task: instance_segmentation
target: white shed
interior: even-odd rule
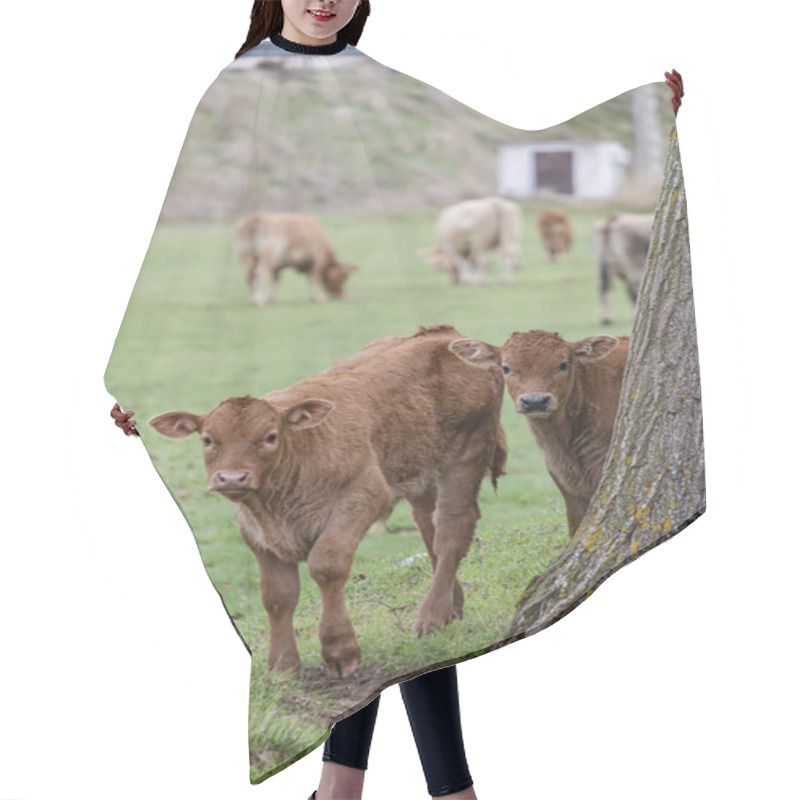
[[[497,164],[497,190],[499,194],[511,197],[528,197],[544,191],[584,198],[607,198],[616,196],[622,188],[631,156],[627,148],[615,141],[540,141],[536,142],[507,144],[499,146]]]

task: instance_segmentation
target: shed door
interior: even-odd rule
[[[569,152],[561,152],[543,153],[535,153],[535,164],[536,186],[537,191],[548,190],[561,194],[573,195],[573,154]]]

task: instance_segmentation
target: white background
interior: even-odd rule
[[[681,147],[687,187],[703,381],[710,511],[686,531],[611,578],[578,610],[542,634],[459,667],[465,736],[480,798],[736,799],[797,797],[797,398],[796,387],[798,251],[796,102],[788,56],[795,26],[774,0],[743,8],[731,3],[584,2],[377,0],[361,48],[380,61],[426,81],[504,122],[528,128],[550,126],[675,67],[684,74],[687,95],[680,116]],[[305,799],[317,784],[319,752],[255,788],[247,782],[248,660],[203,569],[189,530],[137,440],[125,438],[112,424],[102,376],[194,106],[245,37],[250,0],[140,0],[135,3],[42,0],[3,6],[2,243],[2,487],[5,507],[0,552],[0,800]],[[365,799],[427,796],[396,688],[383,697]]]

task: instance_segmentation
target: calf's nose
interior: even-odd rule
[[[213,477],[211,484],[211,489],[216,491],[239,490],[250,488],[251,482],[251,473],[248,471],[219,471]]]
[[[519,402],[521,413],[544,412],[548,410],[553,396],[549,394],[531,394],[520,397]]]

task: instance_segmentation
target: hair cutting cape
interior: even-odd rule
[[[680,530],[705,509],[702,432],[685,200],[669,91],[662,83],[643,86],[545,131],[509,128],[349,47],[334,55],[298,55],[266,42],[223,70],[198,105],[107,369],[106,385],[124,409],[136,411],[143,444],[194,532],[207,571],[252,658],[249,735],[253,783],[262,781],[319,745],[334,724],[395,682],[499,647],[550,625],[581,602],[613,571]],[[535,102],[521,78],[519,102]]]

